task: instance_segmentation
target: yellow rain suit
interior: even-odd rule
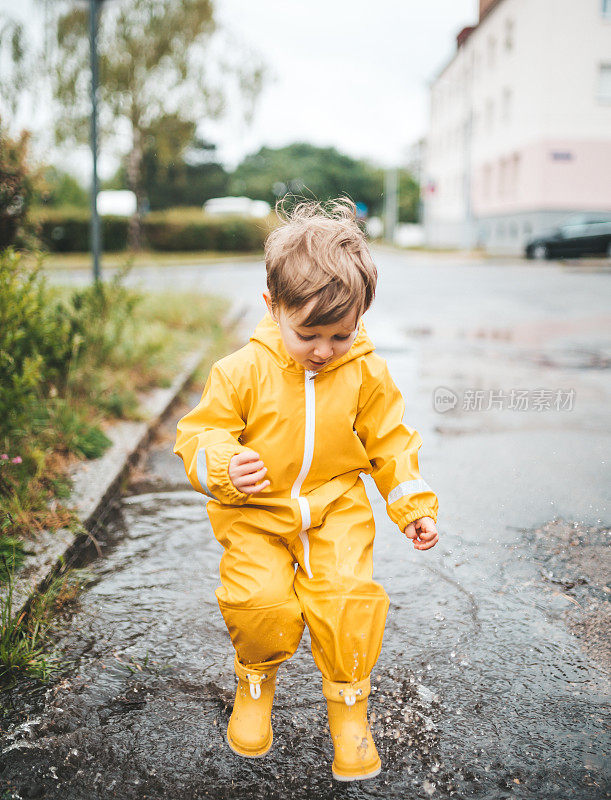
[[[291,657],[299,644],[305,621],[310,629],[313,657],[324,678],[335,682],[361,681],[369,675],[379,655],[389,600],[383,588],[372,580],[373,516],[360,473],[370,473],[387,503],[388,514],[402,531],[410,522],[425,515],[436,519],[437,497],[419,475],[417,452],[422,443],[419,433],[403,424],[404,404],[383,359],[376,355],[362,323],[350,351],[315,374],[306,370],[287,353],[275,322],[266,314],[247,345],[213,365],[199,404],[179,421],[175,452],[182,457],[191,485],[208,497],[207,510],[215,536],[224,548],[220,569],[221,585],[215,592],[240,663],[258,669],[270,668]],[[272,485],[255,495],[244,494],[234,487],[228,476],[229,459],[247,448],[258,452]]]

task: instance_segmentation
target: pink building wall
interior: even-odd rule
[[[565,139],[554,139],[531,144],[493,161],[476,164],[472,191],[472,207],[476,216],[483,217],[500,214],[544,209],[555,210],[572,210],[576,208],[595,211],[611,210],[611,140],[592,141]]]

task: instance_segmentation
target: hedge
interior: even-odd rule
[[[38,235],[45,248],[52,252],[86,252],[90,247],[90,217],[88,211],[80,209],[37,209],[31,214],[33,221],[38,225]],[[120,251],[127,248],[128,220],[122,217],[101,217],[102,238],[104,250],[108,252]]]
[[[273,224],[269,219],[253,219],[238,217],[208,217],[199,209],[171,209],[167,211],[150,213],[143,218],[142,225],[144,247],[153,250],[170,252],[203,250],[249,252],[263,249],[264,241]],[[79,209],[38,209],[33,216],[38,225],[41,242],[51,252],[83,252],[88,250],[90,245],[89,213]],[[104,216],[102,221],[103,250],[110,253],[127,249],[129,220],[124,217]]]

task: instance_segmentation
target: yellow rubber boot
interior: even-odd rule
[[[271,723],[271,714],[274,695],[277,666],[265,671],[253,670],[243,666],[236,658],[234,665],[239,680],[232,714],[229,721],[227,732],[227,741],[232,750],[241,756],[255,758],[265,755],[271,747],[273,739]]]
[[[340,781],[349,781],[373,778],[380,772],[381,764],[371,733],[367,718],[367,698],[370,692],[370,678],[354,683],[331,682],[323,677],[323,693],[327,701],[329,725],[335,755],[332,767],[333,778]]]

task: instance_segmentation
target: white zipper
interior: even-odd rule
[[[310,526],[311,518],[309,503],[305,497],[300,496],[300,490],[310,470],[313,457],[315,437],[315,392],[314,379],[317,373],[306,370],[304,374],[305,384],[305,421],[304,454],[301,469],[291,489],[291,498],[296,499],[299,505],[302,521],[302,528],[299,536],[304,548],[304,564],[309,579],[313,577],[311,570],[309,558],[309,539],[307,531]]]

